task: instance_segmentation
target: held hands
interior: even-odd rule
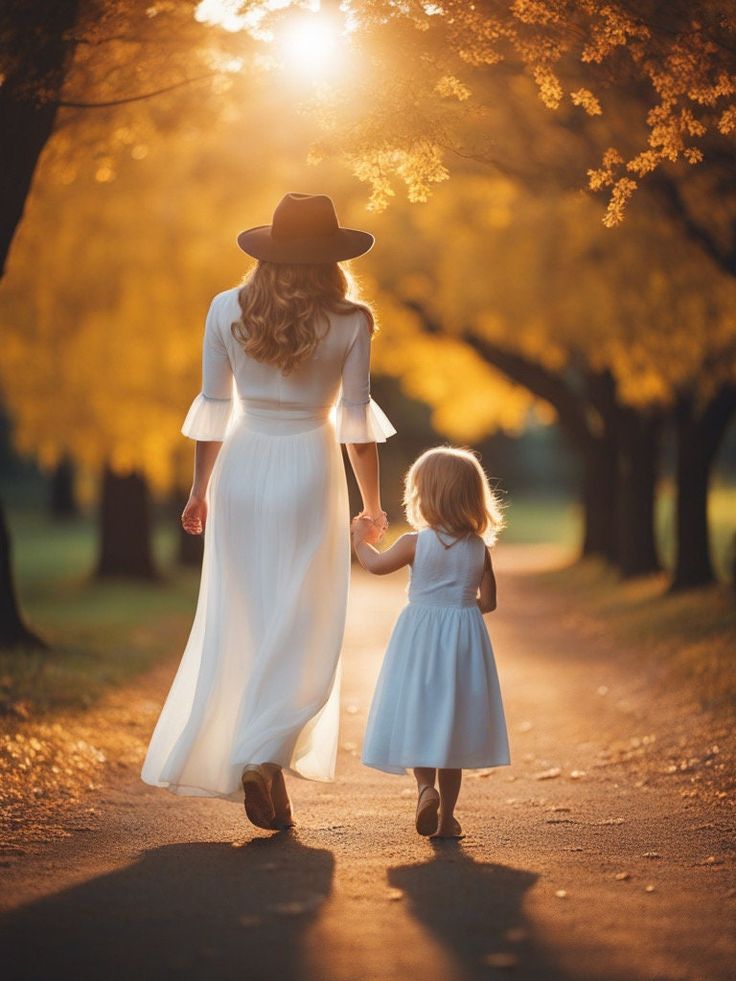
[[[352,543],[354,548],[363,543],[374,545],[381,540],[388,526],[387,512],[381,511],[374,515],[369,514],[364,511],[353,519],[351,526]]]
[[[207,515],[207,504],[205,499],[190,494],[189,498],[182,514],[181,519],[182,526],[187,533],[193,535],[200,535],[204,533]]]

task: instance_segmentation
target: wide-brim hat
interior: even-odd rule
[[[292,192],[285,195],[276,207],[271,224],[252,227],[241,232],[237,237],[238,246],[247,254],[259,260],[276,263],[314,264],[335,262],[354,258],[369,251],[374,243],[374,236],[368,232],[340,226],[333,202],[328,195],[297,193]]]

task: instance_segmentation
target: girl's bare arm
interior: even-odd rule
[[[484,570],[480,586],[478,603],[481,611],[484,614],[495,610],[497,606],[497,589],[495,575],[493,569],[490,550],[486,547]]]
[[[403,535],[386,551],[380,552],[373,546],[364,541],[360,540],[354,534],[354,548],[360,564],[368,571],[377,575],[382,575],[390,573],[412,563],[414,558],[416,545],[416,533],[408,533]]]

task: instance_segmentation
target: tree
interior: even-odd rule
[[[516,126],[498,128],[497,108],[488,94],[518,107],[520,92],[524,118],[530,116],[524,79],[531,79],[540,100],[570,137],[584,137],[598,164],[587,165],[588,154],[575,154],[579,187],[587,180],[591,189],[609,192],[605,223],[611,227],[622,220],[626,204],[641,182],[657,187],[660,180],[680,196],[672,209],[684,218],[688,214],[682,189],[690,175],[671,166],[679,163],[724,176],[733,162],[733,136],[736,130],[736,20],[733,5],[722,0],[614,0],[602,5],[589,0],[487,0],[471,4],[454,0],[435,5],[412,0],[398,4],[388,0],[348,5],[352,61],[358,66],[335,86],[322,85],[312,106],[321,116],[324,132],[318,151],[340,154],[372,188],[374,207],[383,207],[394,194],[393,178],[403,181],[414,199],[425,199],[431,186],[448,178],[451,156],[472,157],[502,172],[539,180],[535,164],[560,172],[560,153],[569,164],[564,141],[557,140],[553,153],[538,159],[526,129],[526,147],[519,145],[518,132],[525,129],[525,119],[516,117]]]
[[[5,150],[0,175],[0,278],[4,274],[7,258],[24,210],[38,162],[52,135],[73,123],[75,114],[89,109],[101,123],[94,136],[88,133],[77,149],[79,157],[65,161],[72,172],[82,159],[93,162],[99,180],[111,179],[115,153],[146,144],[135,127],[121,126],[116,110],[157,96],[190,92],[196,83],[207,82],[206,92],[198,85],[196,107],[217,118],[216,98],[225,76],[243,66],[251,50],[241,37],[233,49],[228,34],[196,19],[196,0],[157,4],[146,0],[9,0],[0,9],[0,133]],[[25,630],[15,603],[10,564],[0,578],[0,635],[9,642]],[[172,115],[164,97],[148,117],[148,129],[172,130],[183,117]],[[4,562],[10,551],[9,538],[3,553]],[[0,522],[8,535],[4,514],[0,513]]]
[[[254,47],[241,37],[236,45],[228,33],[197,18],[198,0],[180,0],[176,3],[158,3],[147,0],[9,0],[0,11],[0,133],[6,151],[0,173],[0,278],[4,270],[9,249],[20,221],[39,159],[51,136],[82,110],[103,114],[101,123],[109,129],[98,140],[97,153],[105,142],[114,147],[110,124],[117,122],[113,110],[175,92],[180,110],[202,105],[203,100],[216,115],[216,104],[211,98],[222,91],[222,78],[244,66]]]
[[[660,434],[683,392],[693,392],[699,403],[709,400],[711,384],[731,385],[736,374],[734,354],[734,283],[687,240],[653,218],[633,217],[611,235],[590,220],[591,203],[576,195],[534,197],[511,181],[461,177],[435,194],[430,207],[414,210],[400,203],[383,214],[382,248],[374,253],[374,274],[384,290],[398,294],[420,318],[416,331],[430,329],[438,345],[443,336],[462,343],[556,409],[558,421],[582,455],[586,476],[586,549],[613,557],[625,574],[638,574],[658,568],[653,519]],[[689,537],[687,548],[708,552],[707,534]],[[401,327],[411,372],[413,344]],[[402,362],[390,356],[391,371]]]

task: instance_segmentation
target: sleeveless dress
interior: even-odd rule
[[[141,774],[144,782],[184,795],[242,799],[240,776],[246,763],[275,762],[293,774],[323,782],[333,778],[337,748],[340,664],[350,570],[349,505],[340,443],[382,442],[396,431],[369,395],[371,333],[363,313],[333,315],[313,357],[289,374],[248,357],[229,329],[240,317],[237,287],[215,296],[205,321],[202,390],[191,404],[180,431],[194,440],[222,441],[206,493],[207,515],[200,586],[194,619],[180,664],[153,733]]]
[[[409,602],[397,619],[386,652],[369,713],[362,754],[363,764],[391,773],[404,773],[407,768],[481,768],[509,765],[510,759],[506,722],[492,646],[476,597],[484,569],[485,544],[477,534],[458,540],[442,534],[443,539],[452,545],[446,549],[434,529],[421,529],[417,535],[415,557],[410,569]]]

